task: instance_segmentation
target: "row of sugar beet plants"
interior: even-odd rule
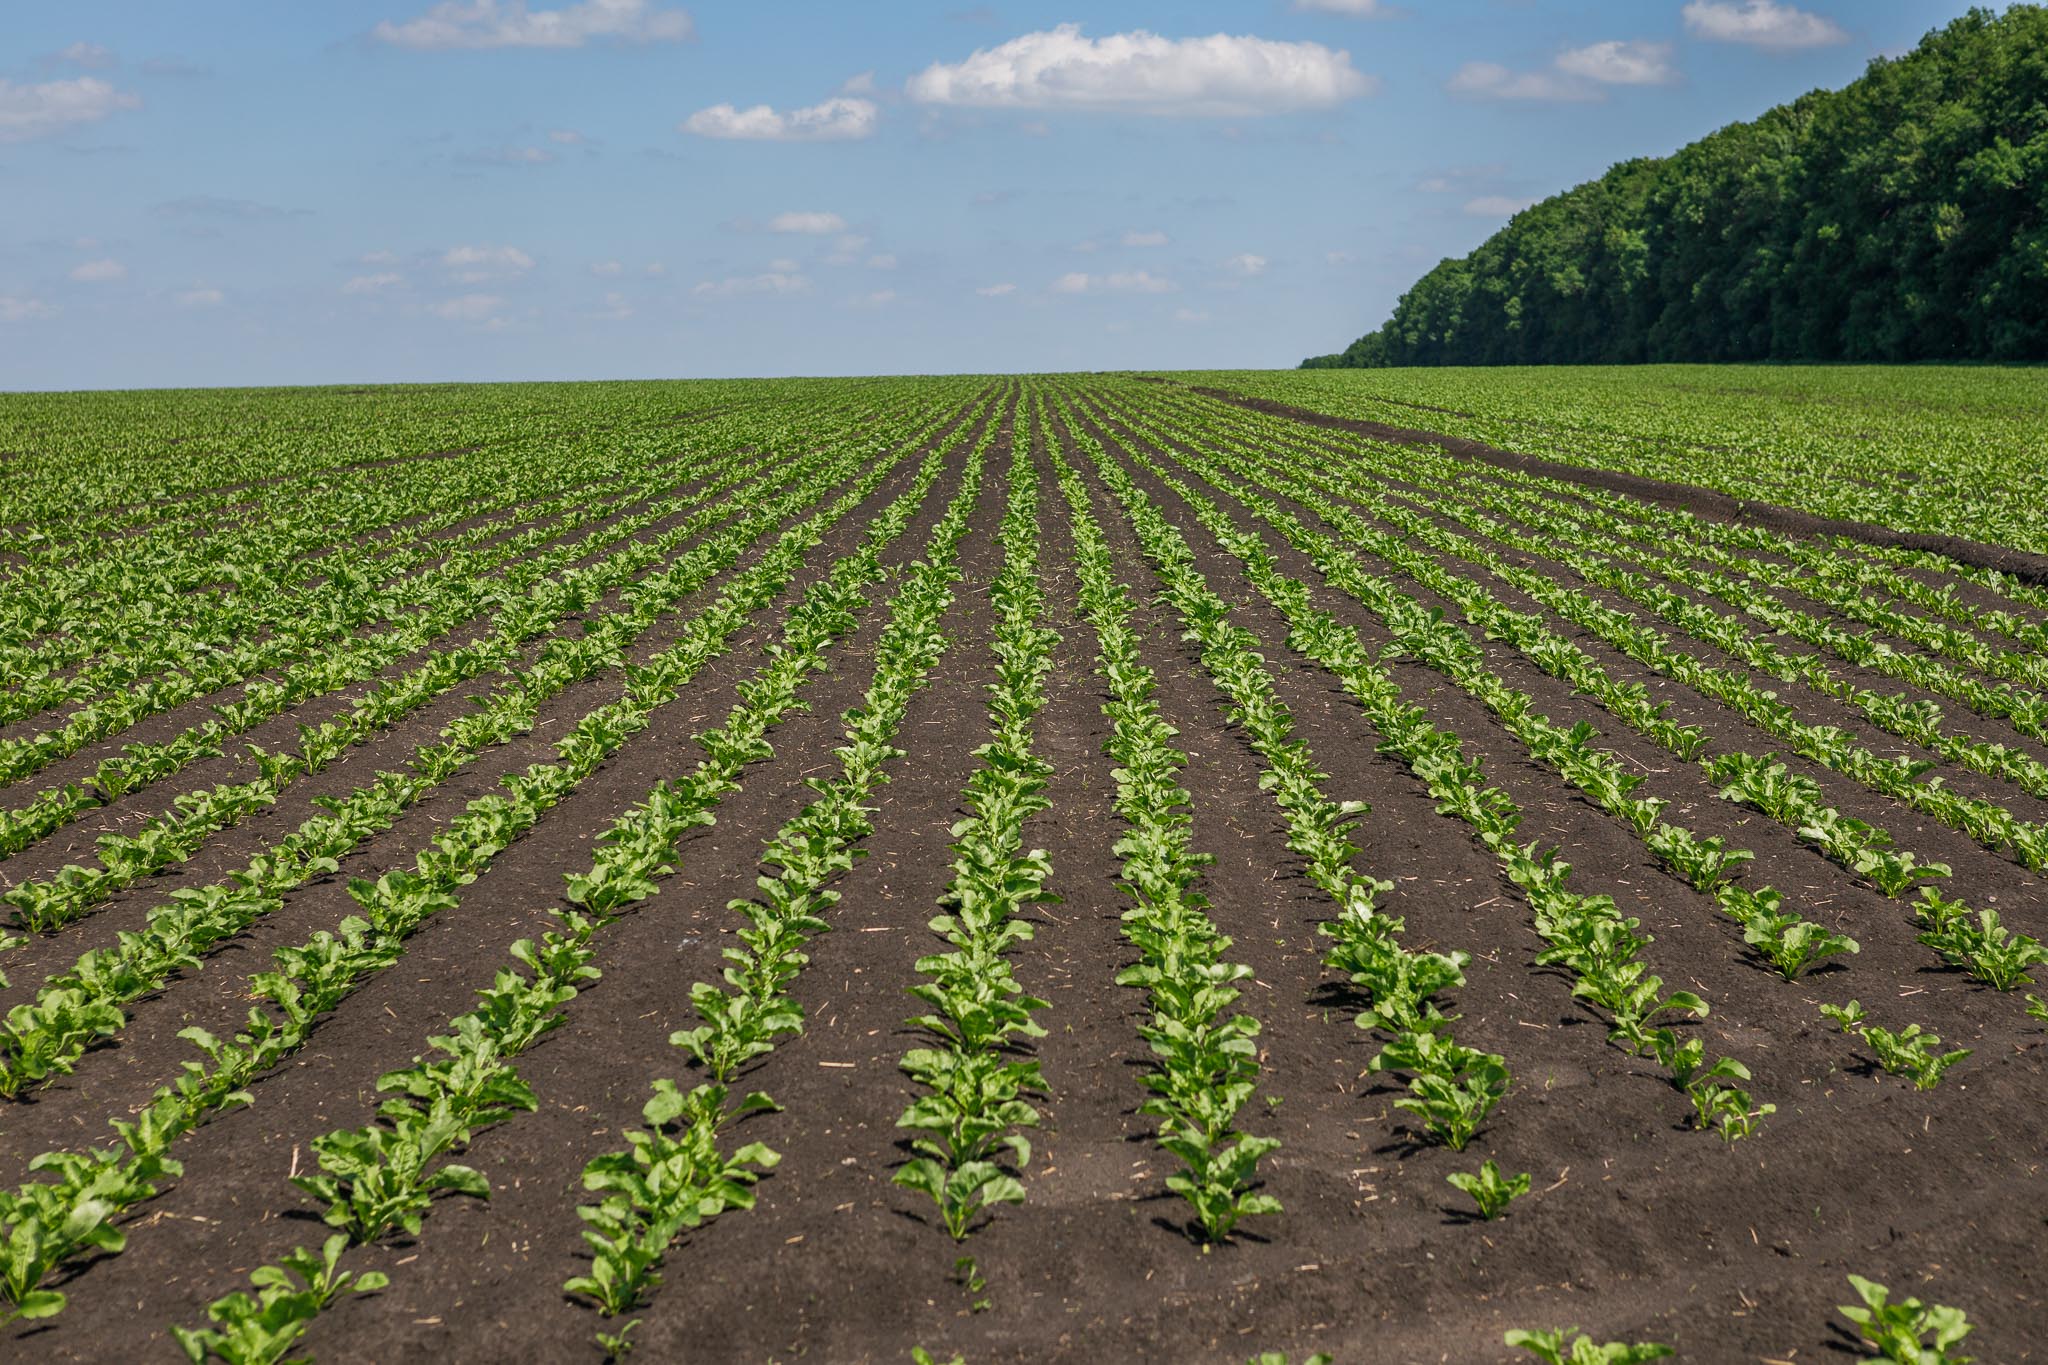
[[[560,1021],[574,981],[595,979],[590,942],[621,914],[657,893],[684,832],[712,821],[711,810],[737,785],[741,770],[773,753],[763,735],[796,707],[802,683],[824,668],[826,648],[854,624],[863,588],[880,577],[879,555],[902,531],[942,471],[942,456],[933,454],[914,485],[874,518],[861,548],[843,559],[791,609],[779,642],[769,648],[724,726],[699,738],[706,756],[684,780],[660,784],[602,835],[589,869],[566,875],[566,933],[549,936],[544,953],[521,941],[512,953],[533,975],[506,970],[481,994],[485,1007],[450,1022],[448,1035],[429,1040],[444,1056],[380,1078],[380,1088],[396,1096],[379,1107],[380,1123],[329,1133],[312,1144],[321,1170],[294,1182],[326,1206],[324,1218],[344,1238],[332,1254],[373,1242],[401,1228],[416,1235],[438,1189],[488,1197],[488,1184],[467,1167],[443,1160],[482,1127],[535,1107],[513,1064],[522,1051]],[[232,1292],[210,1307],[211,1327],[180,1332],[188,1354],[197,1362],[212,1354],[228,1361],[272,1360],[296,1342],[328,1300],[296,1288],[282,1272],[289,1258],[251,1277],[257,1293]],[[682,1096],[659,1084],[647,1110],[657,1133],[634,1149],[650,1158],[646,1189],[667,1196],[692,1166],[660,1142],[661,1125],[704,1105],[723,1106],[723,1091]],[[773,1153],[750,1148],[718,1162],[717,1176],[685,1197],[692,1216],[700,1219],[744,1200],[755,1170],[773,1164]],[[800,529],[800,547],[816,545],[823,524]],[[518,1000],[537,1000],[537,1008],[515,1008]],[[762,1102],[751,1098],[738,1106],[742,1113]],[[778,577],[786,584],[793,562]]]
[[[582,638],[552,637],[532,665],[510,674],[476,711],[454,720],[437,742],[417,747],[408,773],[383,773],[341,798],[220,883],[175,891],[149,914],[144,932],[126,935],[116,947],[87,951],[70,971],[45,980],[33,1001],[14,1006],[0,1027],[0,1093],[12,1094],[67,1071],[88,1044],[123,1027],[122,1005],[141,996],[277,907],[287,892],[335,867],[337,860],[496,743],[531,728],[539,705],[574,682],[622,664],[623,650],[674,604],[701,588],[775,526],[774,512],[786,514],[816,497],[847,472],[843,469],[798,470],[795,489],[711,536],[672,564],[624,589],[622,610],[592,617]],[[530,595],[500,616],[495,641],[508,661],[517,657],[519,641],[545,634],[576,604],[593,600],[592,588],[567,585]],[[349,733],[331,725],[308,733],[307,751],[325,763],[350,741]],[[702,522],[694,519],[650,547],[653,562],[723,513],[707,508]],[[432,687],[435,673],[413,674],[415,686]],[[756,494],[772,491],[770,479],[754,484]],[[629,551],[631,562],[644,565],[648,557]]]
[[[1032,1015],[1047,1002],[1026,994],[1014,977],[1007,950],[1034,935],[1022,914],[1033,903],[1057,899],[1045,886],[1053,870],[1045,852],[1023,848],[1024,822],[1046,805],[1051,766],[1032,752],[1033,718],[1045,703],[1044,681],[1059,637],[1043,624],[1045,599],[1038,585],[1039,541],[1037,475],[1028,434],[1013,433],[1007,508],[999,533],[1005,559],[989,591],[996,618],[990,647],[997,667],[988,709],[991,738],[975,751],[981,761],[965,787],[966,818],[952,826],[953,875],[931,927],[951,948],[916,963],[924,979],[911,991],[929,1010],[910,1021],[931,1043],[907,1052],[900,1065],[920,1091],[899,1118],[915,1155],[895,1173],[894,1182],[930,1197],[948,1234],[961,1241],[984,1209],[1025,1199],[1018,1175],[1029,1161],[1032,1147],[1022,1129],[1036,1126],[1040,1115],[1027,1097],[1046,1089],[1036,1060],[1016,1055],[1022,1040],[1045,1034]]]
[[[0,724],[22,719],[59,704],[86,701],[109,689],[140,682],[207,656],[211,678],[233,676],[219,667],[225,656],[238,656],[249,674],[305,654],[298,646],[333,642],[373,623],[395,623],[445,586],[516,554],[534,535],[560,534],[595,515],[609,515],[664,485],[693,481],[672,456],[620,471],[614,452],[591,450],[570,463],[591,473],[591,484],[536,501],[524,495],[536,485],[559,490],[564,472],[554,461],[532,460],[511,473],[513,487],[492,487],[472,506],[405,523],[395,550],[355,549],[346,558],[322,557],[317,587],[252,596],[240,591],[194,602],[175,616],[164,608],[163,597],[172,592],[167,571],[160,595],[144,599],[136,621],[94,620],[32,651],[0,650],[0,681],[16,685],[0,708]],[[440,533],[460,520],[471,523],[451,535]]]
[[[1600,558],[1564,551],[1564,562],[1581,576],[1650,608],[1665,620],[1782,682],[1801,684],[1854,709],[1877,726],[1953,762],[2039,795],[2048,781],[2048,767],[2018,748],[1945,731],[1941,707],[1931,700],[1911,701],[1904,694],[1882,695],[1830,667],[1819,655],[1790,651],[1669,586]],[[2048,826],[2021,820],[2000,804],[1917,780],[1932,764],[1879,759],[1826,726],[1786,731],[1805,755],[1942,821],[1994,851],[2008,851],[2032,871],[2048,870]],[[1827,642],[1832,652],[1860,666],[1876,668],[1935,692],[1957,697],[1979,714],[2003,717],[2032,739],[2048,734],[2048,700],[2012,687],[1989,687],[1921,654],[1902,653],[1803,613],[1751,601],[1751,614],[1778,632]],[[1512,514],[1567,546],[1588,542],[1608,550],[1614,548],[1609,525],[1561,514],[1549,505],[1522,500]],[[1683,587],[1706,596],[1750,598],[1736,581],[1699,571],[1678,560],[1637,550],[1634,555]]]
[[[1238,1115],[1256,1092],[1259,1020],[1234,1006],[1250,969],[1225,957],[1232,941],[1217,929],[1197,882],[1210,858],[1191,847],[1191,796],[1180,782],[1186,759],[1153,698],[1157,676],[1142,659],[1132,600],[1091,511],[1086,485],[1053,443],[1052,462],[1069,507],[1080,613],[1093,630],[1097,645],[1095,671],[1110,693],[1102,712],[1113,723],[1108,745],[1116,788],[1114,808],[1126,831],[1113,848],[1121,863],[1119,886],[1132,903],[1122,915],[1122,935],[1139,956],[1116,980],[1147,991],[1152,1017],[1140,1030],[1154,1052],[1155,1065],[1143,1080],[1152,1093],[1141,1108],[1157,1120],[1159,1145],[1183,1164],[1166,1186],[1189,1202],[1205,1245],[1225,1239],[1242,1218],[1280,1212],[1279,1200],[1257,1189],[1257,1166],[1280,1142],[1237,1128]]]
[[[170,1146],[223,1108],[247,1100],[245,1085],[302,1047],[322,1016],[371,975],[398,960],[406,938],[428,917],[455,904],[455,893],[583,780],[711,660],[724,653],[751,615],[777,595],[824,532],[878,487],[896,461],[881,460],[829,507],[783,533],[773,548],[686,626],[679,642],[630,674],[626,696],[590,712],[557,746],[562,761],[505,778],[505,793],[478,798],[416,858],[416,870],[351,883],[351,892],[367,913],[276,954],[277,970],[252,977],[253,992],[269,1006],[252,1008],[245,1031],[228,1043],[196,1029],[186,1034],[208,1057],[192,1064],[132,1121],[115,1120],[119,1144],[75,1153],[48,1152],[30,1165],[55,1179],[31,1180],[12,1194],[0,1193],[0,1231],[8,1235],[0,1285],[17,1312],[44,1316],[62,1310],[62,1295],[39,1287],[66,1261],[91,1249],[119,1249],[111,1216],[149,1197],[179,1173]],[[834,467],[811,476],[800,491],[759,508],[761,531],[820,496],[868,454],[856,449]],[[919,477],[918,493],[938,474],[940,456],[934,452]],[[333,832],[353,842],[354,831],[345,827]]]
[[[1330,898],[1334,912],[1318,930],[1335,941],[1326,964],[1345,972],[1371,1001],[1356,1023],[1393,1035],[1371,1064],[1372,1071],[1405,1075],[1410,1094],[1394,1103],[1417,1117],[1423,1136],[1456,1151],[1464,1148],[1506,1092],[1511,1078],[1503,1057],[1459,1044],[1435,996],[1462,985],[1468,953],[1412,953],[1399,944],[1403,921],[1378,912],[1377,900],[1392,884],[1361,876],[1352,865],[1358,851],[1347,834],[1365,804],[1333,801],[1319,787],[1327,775],[1315,769],[1306,744],[1292,735],[1292,718],[1255,650],[1256,636],[1227,622],[1227,605],[1201,582],[1183,541],[1086,428],[1079,428],[1075,440],[1089,451],[1102,478],[1124,507],[1170,587],[1166,595],[1203,651],[1204,668],[1231,703],[1229,718],[1267,765],[1260,778],[1287,822],[1289,848],[1304,860],[1307,878]]]
[[[1641,956],[1651,939],[1606,896],[1576,893],[1566,885],[1569,867],[1556,852],[1513,842],[1521,812],[1503,792],[1484,786],[1481,765],[1465,757],[1457,737],[1428,726],[1419,709],[1401,706],[1398,689],[1353,630],[1314,610],[1302,584],[1278,572],[1259,537],[1238,531],[1215,504],[1150,460],[1134,455],[1193,509],[1227,550],[1246,564],[1249,581],[1290,619],[1298,645],[1336,676],[1415,773],[1443,803],[1439,808],[1471,823],[1530,902],[1535,930],[1550,945],[1537,961],[1562,967],[1574,977],[1573,996],[1606,1011],[1615,1044],[1657,1060],[1692,1102],[1699,1126],[1716,1128],[1729,1142],[1751,1134],[1774,1106],[1758,1106],[1736,1082],[1748,1079],[1747,1069],[1733,1057],[1706,1062],[1703,1044],[1656,1020],[1666,1013],[1705,1015],[1706,1003],[1688,991],[1666,993]],[[1395,638],[1394,650],[1444,674],[1481,702],[1540,759],[1571,776],[1585,767],[1606,768],[1614,761],[1588,748],[1586,731],[1559,728],[1533,712],[1530,698],[1500,681],[1461,629],[1358,567],[1354,555],[1330,538],[1313,535],[1265,500],[1184,450],[1176,458],[1269,520],[1300,535],[1299,546],[1332,585],[1379,613]],[[1452,1094],[1468,1097],[1487,1070],[1478,1059],[1457,1056],[1469,1075]],[[1646,825],[1655,827],[1657,806],[1650,807]]]
[[[868,801],[902,751],[893,744],[912,699],[950,643],[938,625],[953,600],[958,544],[968,532],[993,428],[982,434],[967,459],[960,489],[931,533],[924,558],[910,567],[890,606],[890,618],[877,644],[872,679],[859,704],[845,712],[839,774],[807,782],[817,795],[767,840],[759,861],[776,873],[757,877],[758,895],[729,903],[747,922],[736,947],[724,949],[723,985],[699,980],[689,992],[698,1025],[670,1037],[707,1078],[686,1091],[669,1077],[657,1078],[643,1114],[647,1127],[627,1133],[628,1147],[594,1156],[584,1167],[583,1186],[600,1197],[578,1209],[593,1264],[563,1286],[614,1319],[643,1304],[659,1284],[661,1262],[675,1238],[720,1210],[744,1204],[742,1166],[771,1167],[779,1158],[763,1144],[748,1144],[730,1157],[719,1150],[720,1133],[740,1118],[773,1105],[760,1091],[729,1101],[728,1083],[803,1026],[804,1014],[792,991],[807,961],[806,944],[829,927],[824,917],[839,898],[829,884],[851,868],[872,825]],[[741,725],[703,737],[713,755],[758,744]],[[636,1319],[614,1331],[599,1331],[596,1341],[610,1356],[624,1352]]]
[[[1879,759],[1835,727],[1807,724],[1785,703],[1741,673],[1707,664],[1630,618],[1535,573],[1513,570],[1482,547],[1452,536],[1456,552],[1481,563],[1644,664],[1732,708],[1753,725],[1789,742],[1801,755],[1968,832],[1990,847],[2009,839],[2022,855],[2038,828],[2015,820],[2004,808],[1918,779],[1928,765],[1905,758]],[[1726,750],[1699,759],[1726,799],[1740,801],[1790,828],[1823,855],[1894,899],[1925,881],[1949,876],[1947,865],[1921,859],[1880,828],[1842,815],[1823,801],[1818,786],[1769,756]],[[1932,936],[1924,939],[1950,963],[2002,991],[2030,983],[2023,969],[2048,957],[2036,939],[2008,930],[1991,909],[1976,910],[1924,887],[1916,912]],[[1826,952],[1833,945],[1816,927],[1783,913],[1776,893],[1723,885],[1716,897],[1774,963],[1789,965],[1807,951]],[[1621,590],[1755,666],[1768,667],[1778,656],[1774,646],[1730,638],[1725,618],[1685,598],[1624,574]],[[1559,525],[1544,522],[1552,537],[1543,541],[1472,512],[1472,522],[1495,539],[1531,554],[1548,552],[1604,587],[1616,582],[1597,559],[1572,550]],[[1421,520],[1383,507],[1382,513],[1418,533],[1427,533]]]
[[[457,554],[448,561],[449,574],[426,593],[410,594],[402,623],[386,630],[338,641],[270,678],[250,679],[236,699],[214,704],[212,718],[193,724],[166,741],[127,744],[120,755],[101,760],[90,777],[54,786],[0,814],[0,857],[13,854],[78,818],[84,812],[167,779],[197,759],[220,755],[223,742],[302,702],[373,677],[388,666],[431,645],[479,613],[522,606],[535,589],[595,552],[626,544],[664,518],[689,507],[705,505],[769,462],[723,457],[705,462],[694,497],[666,499],[637,515],[540,553],[533,552],[583,526],[599,524],[667,479],[642,481],[642,489],[622,499],[589,502],[564,518],[495,544],[485,552]],[[449,673],[449,685],[497,662],[487,636],[481,643],[439,652],[423,664]],[[388,687],[382,687],[363,704],[390,707]],[[621,563],[627,576],[647,566],[629,552]]]
[[[1715,895],[1718,905],[1743,926],[1745,941],[1787,979],[1834,953],[1856,950],[1853,941],[1783,908],[1783,897],[1770,887],[1752,889],[1733,883],[1727,870],[1750,855],[1659,821],[1645,833],[1645,844],[1674,874]],[[1334,486],[1326,479],[1314,487],[1290,486],[1291,495],[1314,507],[1349,540],[1402,565],[1456,602],[1498,637],[1510,640],[1547,670],[1607,703],[1599,687],[1587,685],[1594,665],[1578,649],[1540,629],[1530,618],[1507,612],[1488,596],[1331,502],[1322,491]],[[1883,835],[1820,806],[1806,811],[1759,806],[1811,840],[1822,841],[1831,829],[1857,845],[1840,849],[1840,860],[1853,871],[1874,871],[1873,884],[1894,896],[1921,876],[1946,874],[1944,869],[1915,864],[1910,854],[1894,854]],[[1950,906],[1942,918],[1950,961],[2006,988],[2026,982],[2016,971],[2038,958],[2031,938],[2011,935],[1996,919],[1972,918]],[[1772,791],[1819,793],[1766,758],[1730,751],[1701,760],[1708,772],[1765,770]],[[1689,679],[1713,672],[1684,652],[1667,649],[1651,631],[1619,634],[1633,656],[1669,660],[1673,671]],[[1505,580],[1523,586],[1576,621],[1586,617],[1582,604],[1538,575],[1513,570],[1493,557],[1487,560]],[[1738,676],[1713,675],[1728,686],[1709,695],[1740,691],[1730,702],[1752,701],[1770,716],[1800,728],[1787,709]],[[1380,501],[1375,510],[1429,543],[1442,543],[1446,535]],[[1684,758],[1699,746],[1673,742],[1673,734],[1639,723],[1628,707],[1607,708]],[[1468,557],[1475,557],[1470,543],[1448,537]],[[1917,1080],[1928,1072],[1890,1067]],[[1928,903],[1922,912],[1934,916],[1941,908]],[[1548,649],[1530,647],[1548,637]]]

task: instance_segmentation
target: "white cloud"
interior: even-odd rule
[[[852,306],[872,308],[882,307],[894,301],[897,297],[896,291],[889,289],[882,289],[860,296],[849,301]]]
[[[1531,206],[1536,200],[1498,195],[1489,195],[1470,199],[1463,205],[1462,210],[1465,214],[1480,217],[1509,217]]]
[[[777,258],[769,262],[767,268],[771,273],[782,274],[795,274],[801,270],[801,266],[796,260],[789,258]]]
[[[1354,263],[1357,259],[1355,253],[1347,250],[1338,249],[1329,251],[1324,254],[1324,264],[1331,266],[1340,266]]]
[[[438,302],[430,306],[430,311],[437,316],[452,321],[482,322],[491,319],[503,305],[504,300],[496,295],[474,293]]]
[[[899,263],[897,257],[892,253],[879,253],[869,257],[865,262],[866,268],[878,270],[891,270],[896,269]]]
[[[1552,71],[1515,72],[1495,62],[1469,62],[1460,67],[1445,87],[1452,93],[1490,99],[1559,102],[1587,101],[1600,98],[1598,92],[1579,82]]]
[[[1688,0],[1681,11],[1687,32],[1697,38],[1745,44],[1769,50],[1787,51],[1848,42],[1849,34],[1831,20],[1773,0]]]
[[[516,247],[492,245],[464,245],[447,250],[440,258],[442,264],[454,272],[454,279],[462,283],[478,283],[496,276],[517,275],[531,269],[535,263],[532,257]]]
[[[1184,307],[1176,310],[1173,316],[1175,321],[1185,324],[1196,324],[1205,322],[1209,320],[1210,314],[1205,311]]]
[[[1079,24],[1062,24],[1051,30],[1031,33],[974,53],[960,63],[935,63],[911,78],[906,87],[911,99],[926,104],[1018,109],[1063,109],[1205,116],[1249,116],[1325,107],[1372,92],[1376,81],[1352,68],[1349,54],[1309,42],[1286,42],[1223,34],[1172,40],[1143,30],[1092,39],[1082,36]]]
[[[838,213],[810,211],[789,211],[778,214],[768,221],[768,231],[780,233],[815,234],[844,233],[847,227],[845,220]]]
[[[355,295],[372,294],[404,286],[403,276],[394,272],[380,272],[353,277],[341,286],[341,293]]]
[[[58,310],[53,306],[41,300],[10,295],[0,295],[0,321],[9,323],[45,319],[55,316]]]
[[[1227,259],[1224,263],[1224,267],[1231,272],[1248,278],[1255,277],[1264,273],[1269,263],[1266,257],[1251,253],[1241,253]]]
[[[559,145],[572,146],[586,145],[589,140],[585,135],[575,130],[567,129],[555,129],[548,133],[549,140]]]
[[[594,315],[601,320],[622,321],[632,316],[634,311],[624,294],[616,291],[609,291],[604,296],[605,307]]]
[[[589,272],[593,275],[602,277],[609,276],[616,276],[623,273],[624,267],[622,263],[616,260],[608,260],[594,263],[589,268]]]
[[[194,308],[220,306],[225,300],[224,292],[217,288],[200,286],[175,294],[175,300],[181,307]]]
[[[1298,11],[1315,11],[1364,18],[1388,17],[1398,12],[1392,7],[1380,0],[1294,0],[1292,8]]]
[[[655,9],[648,0],[583,0],[559,9],[529,10],[524,0],[442,0],[418,18],[400,23],[387,20],[376,25],[371,36],[384,43],[417,50],[524,48],[576,48],[596,38],[639,43],[682,41],[692,36],[693,25],[686,11]]]
[[[0,143],[25,141],[105,119],[116,111],[137,108],[142,102],[137,96],[116,90],[111,84],[93,76],[21,86],[0,77]]]
[[[1172,280],[1152,275],[1149,271],[1139,270],[1096,275],[1080,272],[1070,272],[1058,278],[1052,286],[1055,292],[1072,294],[1093,293],[1132,293],[1155,294],[1175,291],[1179,287]]]
[[[59,61],[89,69],[104,69],[116,65],[116,59],[109,49],[101,45],[83,41],[71,43],[55,55]]]
[[[1122,246],[1134,248],[1156,247],[1166,245],[1170,239],[1164,231],[1156,230],[1128,230],[1121,236]]]
[[[101,283],[118,281],[126,278],[128,271],[124,264],[112,258],[101,258],[82,263],[69,271],[69,278],[75,281],[89,283]]]
[[[1000,297],[1014,293],[1018,287],[1013,282],[1000,282],[990,285],[976,288],[975,293],[983,297]]]
[[[662,277],[667,275],[667,269],[664,264],[657,262],[648,264],[644,268],[644,273],[650,277]]]
[[[1493,62],[1470,62],[1461,66],[1446,85],[1450,93],[1486,99],[1537,102],[1587,102],[1605,99],[1601,86],[1671,84],[1678,76],[1669,63],[1671,46],[1652,42],[1609,40],[1562,52],[1548,69],[1518,72]],[[1449,186],[1442,180],[1424,183],[1424,188]]]
[[[1669,84],[1677,77],[1669,62],[1672,50],[1670,43],[1610,40],[1567,51],[1556,59],[1556,68],[1566,74],[1605,84],[1638,85]]]
[[[680,131],[710,138],[779,141],[816,141],[861,139],[873,134],[877,123],[877,107],[870,99],[834,97],[815,105],[781,112],[764,103],[742,110],[727,102],[698,111],[678,126]]]
[[[810,286],[809,278],[797,273],[772,271],[752,276],[732,277],[717,281],[703,281],[693,287],[693,294],[708,297],[726,297],[749,294],[765,294],[788,295],[807,291]]]
[[[389,250],[378,250],[364,254],[360,259],[360,263],[366,265],[385,265],[396,264],[399,259],[397,253]]]

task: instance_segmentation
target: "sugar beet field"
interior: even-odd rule
[[[2037,457],[2000,465],[1914,434],[1996,426],[1995,378],[1954,372],[1952,412],[1920,401],[1928,387],[1786,372],[1718,392],[1645,373],[1543,404],[1439,372],[1427,393],[1372,390],[1365,371],[1316,376],[1094,376],[341,389],[0,397],[1,1354],[14,1359],[911,1361],[1644,1361],[2035,1361],[2048,1356],[2043,1184],[2048,1018],[2048,607]]]

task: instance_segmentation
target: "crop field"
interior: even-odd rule
[[[2048,567],[2038,378],[2016,372],[1722,371],[1505,381],[1462,371],[989,377],[22,395],[0,398],[0,1357],[28,1360],[1227,1362],[1916,1362],[2048,1360],[2048,1048]]]

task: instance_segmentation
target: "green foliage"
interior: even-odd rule
[[[1950,1350],[1974,1329],[1961,1309],[1942,1305],[1929,1305],[1914,1297],[1893,1301],[1887,1287],[1851,1273],[1848,1278],[1862,1303],[1842,1306],[1839,1311],[1859,1328],[1862,1338],[1895,1365],[1967,1365],[1973,1358]]]
[[[1490,1221],[1504,1212],[1511,1201],[1529,1192],[1533,1180],[1527,1172],[1504,1178],[1495,1160],[1486,1160],[1477,1173],[1453,1172],[1446,1176],[1447,1182],[1472,1198],[1477,1206],[1482,1219]]]
[[[1601,1345],[1575,1327],[1561,1330],[1535,1330],[1511,1329],[1505,1333],[1505,1345],[1528,1351],[1549,1365],[1634,1365],[1675,1355],[1674,1349],[1663,1344],[1610,1342]]]

